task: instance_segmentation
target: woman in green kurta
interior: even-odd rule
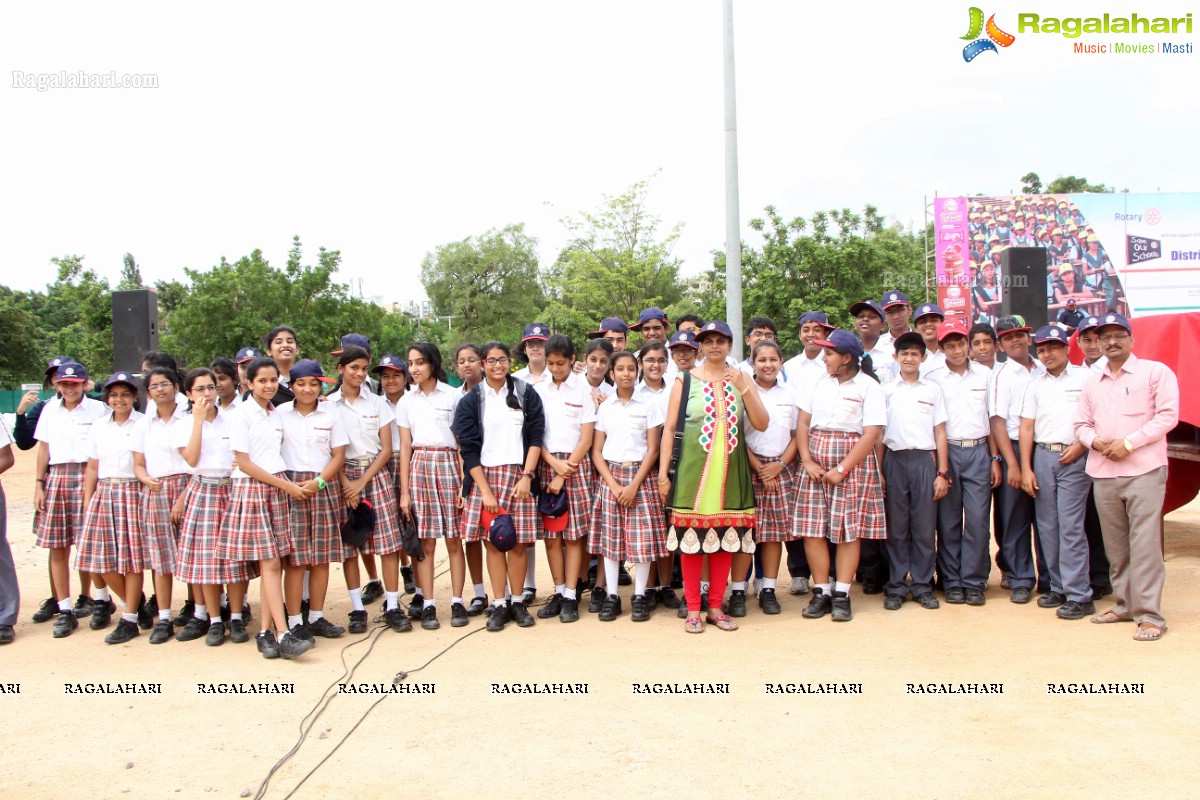
[[[732,334],[725,322],[713,321],[703,326],[696,336],[706,362],[675,380],[669,401],[660,454],[659,489],[670,514],[668,549],[679,550],[688,610],[685,631],[702,633],[700,579],[705,554],[709,557],[710,595],[708,622],[724,630],[734,630],[738,626],[720,610],[733,551],[753,552],[754,500],[751,471],[744,437],[747,422],[757,430],[764,430],[770,419],[751,383],[750,374],[724,364],[732,344]],[[676,429],[680,434],[678,462],[672,465]],[[687,397],[683,416],[680,420],[680,403],[686,389]]]

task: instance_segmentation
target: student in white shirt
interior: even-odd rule
[[[637,384],[636,391],[657,404],[665,420],[670,393],[669,388],[674,379],[668,368],[673,366],[665,343],[656,338],[649,341],[637,353],[642,380]],[[681,606],[679,598],[670,587],[674,556],[669,552],[651,565],[646,599],[652,612],[660,602],[668,608],[677,609]],[[648,480],[651,486],[657,486],[658,472],[656,465]],[[651,501],[661,501],[656,492]]]
[[[387,399],[394,417],[398,416],[397,406],[407,393],[411,379],[406,361],[395,354],[385,354],[372,369],[372,373],[378,376],[379,392],[375,392],[370,386],[370,377],[364,383],[363,392],[380,394]],[[360,552],[359,556],[368,574],[368,580],[363,587],[363,602],[368,605],[383,594],[383,586],[379,579],[375,556]],[[400,435],[398,426],[392,426],[392,454],[388,469],[396,498],[400,497],[402,490],[400,478],[401,455],[400,450]],[[404,593],[417,594],[415,575],[411,560],[407,552],[401,548],[399,555],[400,559],[400,573]],[[423,603],[419,597],[415,597],[408,611],[410,619],[420,619]]]
[[[865,355],[871,357],[873,369],[882,377],[883,373],[891,373],[894,362],[894,351],[891,346],[891,335],[884,335],[886,322],[883,310],[876,301],[868,299],[854,304],[849,309],[851,315],[855,317],[855,331],[863,344]]]
[[[483,567],[483,546],[481,541],[463,541],[468,571],[473,587],[474,596],[467,609],[468,616],[477,616],[483,613],[488,606]],[[483,380],[483,357],[478,344],[466,343],[458,346],[455,352],[456,371],[463,382],[459,393],[464,395]]]
[[[594,434],[596,408],[585,378],[574,373],[575,351],[569,337],[556,333],[545,345],[547,368],[552,380],[541,382],[536,389],[541,398],[546,422],[541,455],[542,493],[557,494],[567,492],[567,513],[557,520],[543,517],[546,553],[555,585],[555,593],[536,615],[540,618],[559,617],[561,623],[578,621],[578,594],[584,567],[585,544],[595,492],[596,475],[589,457]]]
[[[1089,551],[1084,525],[1087,498],[1092,482],[1086,471],[1087,448],[1077,440],[1074,424],[1083,387],[1093,373],[1085,367],[1071,365],[1068,360],[1068,333],[1056,326],[1044,326],[1035,333],[1034,342],[1045,372],[1032,380],[1026,389],[1022,405],[1019,442],[1024,490],[1034,498],[1039,537],[1049,570],[1051,591],[1037,600],[1039,608],[1058,608],[1056,614],[1060,619],[1077,620],[1096,612],[1089,577]]]
[[[412,631],[409,618],[399,604],[401,539],[398,524],[398,504],[389,470],[393,445],[394,412],[387,399],[363,390],[370,366],[368,352],[358,347],[347,347],[337,362],[342,381],[341,388],[327,396],[326,402],[333,403],[342,416],[349,441],[341,478],[343,498],[348,508],[356,509],[363,500],[369,502],[375,516],[374,529],[360,549],[347,544],[343,551],[343,570],[352,608],[348,628],[350,633],[366,633],[367,617],[363,603],[360,572],[358,566],[358,551],[381,556],[385,599],[385,621],[396,632]]]
[[[313,639],[289,628],[283,597],[284,559],[292,553],[290,497],[294,501],[310,500],[315,492],[313,487],[301,485],[288,479],[282,453],[283,423],[272,402],[278,393],[280,373],[273,359],[263,358],[250,362],[246,371],[252,394],[229,417],[229,436],[235,464],[229,505],[222,520],[218,554],[223,560],[256,564],[261,577],[260,590],[262,629],[256,638],[257,648],[264,658],[295,658],[313,647]],[[225,628],[219,617],[210,624],[206,637],[206,645],[217,646],[223,643]],[[302,581],[303,568],[290,568],[300,576],[294,580]]]
[[[154,367],[143,378],[148,398],[153,405],[134,430],[131,441],[135,473],[143,486],[141,514],[149,566],[152,571],[154,592],[151,603],[157,610],[157,619],[149,639],[150,644],[162,644],[174,637],[171,616],[173,586],[176,569],[179,530],[192,471],[173,441],[173,430],[191,426],[191,418],[176,400],[179,388],[175,371],[162,367]],[[194,615],[194,600],[189,600],[190,609],[184,608],[188,618]]]
[[[938,334],[947,363],[928,374],[927,378],[941,386],[947,414],[946,428],[950,484],[946,495],[938,503],[938,573],[941,578],[947,603],[983,606],[990,564],[989,511],[992,499],[991,490],[1001,484],[999,457],[991,436],[987,404],[991,370],[968,358],[969,345],[966,326],[954,323],[943,323]]]
[[[239,391],[239,387],[243,370],[239,370],[239,365],[229,358],[219,357],[214,359],[209,365],[217,379],[217,401],[220,411],[230,411],[242,402],[242,395]]]
[[[898,610],[910,594],[924,609],[937,609],[940,604],[933,592],[933,580],[936,563],[936,503],[946,495],[950,479],[946,438],[946,410],[940,385],[920,377],[920,369],[927,356],[922,334],[908,331],[896,338],[893,343],[898,371],[897,379],[882,386],[888,412],[884,437],[883,473],[886,487],[887,543],[890,577],[886,588],[885,609]]]
[[[72,544],[77,545],[82,531],[84,482],[88,457],[87,444],[92,424],[110,413],[104,404],[85,396],[84,385],[88,379],[87,368],[74,362],[64,362],[55,369],[54,385],[60,396],[59,401],[45,404],[33,434],[39,445],[37,456],[34,502],[35,512],[34,529],[38,546],[48,549],[52,598],[42,605],[47,610],[51,602],[58,609],[53,633],[55,638],[67,637],[78,625],[77,619],[91,615],[96,604],[103,604],[110,615],[115,610],[103,577],[79,570],[81,592],[73,610],[70,598],[69,554]],[[89,595],[93,581],[96,587],[95,605]]]
[[[414,342],[406,352],[413,385],[397,405],[397,427],[400,437],[400,509],[406,515],[414,514],[425,558],[415,563],[418,590],[413,602],[413,611],[420,600],[420,619],[423,630],[436,630],[439,626],[434,589],[434,559],[439,538],[445,541],[451,576],[451,625],[458,628],[467,624],[468,614],[462,598],[466,574],[462,537],[462,521],[459,494],[462,478],[457,452],[457,441],[451,428],[456,407],[462,396],[447,384],[439,349],[429,342]]]
[[[1088,542],[1090,567],[1089,571],[1094,600],[1112,594],[1112,586],[1110,574],[1110,564],[1107,557],[1098,513],[1095,507],[1094,484],[1089,488],[1085,517],[1085,529]],[[1102,323],[1100,318],[1094,315],[1086,318],[1078,329],[1077,342],[1084,355],[1083,365],[1094,373],[1101,374],[1106,371],[1108,362],[1097,332]]]
[[[922,377],[944,364],[945,356],[941,352],[937,337],[937,333],[940,326],[945,320],[945,314],[940,307],[932,303],[924,303],[916,308],[914,322],[914,328],[921,336],[926,346],[927,351],[925,359],[921,363],[920,373]]]
[[[349,440],[341,415],[333,405],[320,401],[323,385],[334,382],[326,377],[319,363],[306,359],[296,362],[291,373],[291,388],[296,399],[277,408],[283,436],[281,452],[288,480],[312,492],[306,499],[289,498],[289,504],[293,550],[285,563],[284,592],[288,629],[302,638],[313,636],[336,638],[345,633],[345,629],[330,622],[324,613],[331,563],[342,561],[343,552],[340,531],[345,509],[339,480]]]
[[[145,569],[149,567],[141,520],[141,486],[135,475],[131,447],[132,435],[142,415],[138,407],[138,388],[131,373],[120,372],[112,375],[102,388],[102,401],[112,412],[92,424],[88,444],[88,461],[84,490],[85,515],[81,539],[78,545],[77,566],[80,570],[102,575],[109,588],[122,602],[124,609],[118,627],[105,638],[107,644],[124,644],[139,635],[139,617],[143,615],[145,598],[142,592]],[[111,616],[107,604],[101,604],[93,613],[90,626],[94,631],[108,626]]]
[[[615,389],[609,378],[609,364],[614,351],[613,344],[606,338],[593,338],[585,347],[583,355],[583,374],[589,386],[594,403],[598,407]]]
[[[781,379],[793,384],[793,390],[799,393],[805,393],[811,390],[812,385],[827,374],[824,361],[823,350],[817,342],[824,339],[833,330],[824,311],[809,311],[802,314],[799,319],[799,336],[803,349],[800,353],[784,362]]]
[[[525,366],[513,373],[513,377],[524,381],[532,386],[536,386],[550,378],[549,374],[546,370],[545,344],[549,337],[549,327],[543,323],[535,322],[525,326],[520,344],[516,354],[519,361],[525,361]]]
[[[754,316],[746,324],[747,333],[745,338],[746,352],[746,357],[737,367],[749,375],[754,376],[753,350],[760,341],[769,341],[773,342],[777,340],[777,325],[771,318],[763,316]]]

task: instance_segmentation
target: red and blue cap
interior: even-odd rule
[[[638,322],[630,327],[632,330],[639,331],[644,324],[653,320],[661,320],[665,327],[669,322],[667,315],[661,308],[655,307],[651,307],[640,311]]]
[[[88,373],[86,367],[73,361],[67,361],[60,364],[57,368],[54,377],[55,382],[63,381],[68,382],[86,382],[88,379]]]
[[[824,347],[830,347],[838,351],[852,356],[857,359],[862,358],[864,351],[862,343],[855,335],[843,330],[835,329],[824,339],[814,341],[818,345]]]
[[[408,372],[406,361],[395,354],[385,354],[380,360],[377,365],[372,368],[370,372],[379,373],[386,369],[390,369],[406,373]]]
[[[253,347],[243,347],[236,354],[234,361],[239,364],[245,363],[264,356],[263,352]]]
[[[901,305],[908,305],[910,301],[904,292],[897,290],[893,290],[884,294],[879,304],[884,311],[891,307]]]
[[[696,339],[699,343],[707,334],[720,334],[732,340],[733,336],[731,329],[726,322],[718,320],[707,322],[696,334]]]
[[[1035,345],[1050,343],[1057,343],[1065,346],[1068,345],[1068,335],[1063,329],[1055,325],[1047,325],[1039,328],[1034,334],[1033,338]]]
[[[627,333],[630,329],[628,324],[622,318],[605,318],[602,321],[598,330],[589,332],[589,338],[599,338],[608,332],[614,332]]]
[[[317,361],[310,359],[304,359],[295,363],[291,369],[289,379],[292,384],[299,378],[315,378],[323,383],[335,383],[332,379],[326,377],[321,366]]]
[[[342,355],[347,347],[359,347],[370,352],[370,343],[367,337],[358,333],[351,333],[345,335],[340,338],[341,347],[334,351],[330,351],[330,355]]]
[[[694,350],[698,350],[698,346],[694,332],[690,330],[681,330],[676,332],[670,337],[668,345],[669,349],[677,347],[686,347]]]
[[[549,328],[545,323],[535,322],[525,326],[521,340],[522,342],[535,341],[546,341],[549,337]]]

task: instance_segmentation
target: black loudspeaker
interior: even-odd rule
[[[156,292],[150,290],[112,291],[112,304],[114,355],[114,371],[140,372],[143,354],[158,349],[158,302]]]
[[[1001,316],[1019,315],[1024,318],[1026,325],[1035,330],[1048,324],[1047,276],[1048,268],[1048,250],[1040,247],[1008,247],[1001,251],[1002,302],[1001,303]]]

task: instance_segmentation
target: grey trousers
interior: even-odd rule
[[[1086,455],[1068,465],[1058,463],[1061,454],[1035,446],[1033,453],[1033,466],[1039,489],[1034,503],[1039,537],[1047,563],[1052,591],[1066,596],[1068,600],[1085,603],[1092,599],[1089,570],[1089,552],[1084,523],[1091,480],[1086,471]]]
[[[1009,570],[1009,580],[1011,588],[1024,588],[1033,590],[1037,581],[1032,541],[1034,516],[1033,499],[1021,489],[1013,489],[1006,483],[1009,477],[1007,464],[1002,464],[1004,482],[1001,487],[1001,518],[1003,527],[1000,538],[1000,548]],[[1012,441],[1013,449],[1019,453],[1019,443]]]
[[[20,599],[17,575],[11,549],[7,539],[7,518],[6,499],[2,487],[0,487],[0,625],[15,625],[17,621]]]
[[[947,494],[937,505],[939,539],[937,555],[938,570],[945,588],[985,589],[990,570],[989,549],[989,514],[992,499],[990,454],[987,445],[966,448],[949,445],[951,485]]]
[[[915,596],[932,591],[933,574],[936,563],[936,505],[932,498],[936,467],[932,451],[914,450],[895,451],[888,449],[884,461],[884,471],[886,482],[886,510],[888,534],[886,544],[889,563],[889,579],[885,588],[886,594],[906,596],[911,592]],[[912,574],[911,588],[906,581],[906,577]]]
[[[1096,507],[1100,517],[1116,603],[1112,610],[1120,617],[1131,617],[1135,622],[1166,626],[1161,613],[1162,592],[1165,579],[1165,566],[1161,544],[1161,521],[1167,474],[1165,466],[1140,476],[1094,479]]]

